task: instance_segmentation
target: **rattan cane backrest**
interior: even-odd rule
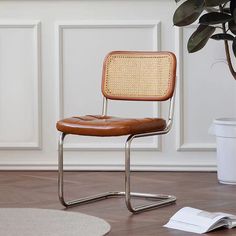
[[[103,67],[103,71],[102,92],[105,97],[116,100],[131,100],[154,101],[163,101],[172,97],[174,91],[176,74],[176,58],[174,54],[170,52],[143,52],[121,51],[115,51],[110,53],[109,53],[105,59]]]

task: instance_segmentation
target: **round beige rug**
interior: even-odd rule
[[[41,209],[23,208],[0,208],[0,235],[5,236],[99,236],[106,235],[110,230],[110,226],[107,222],[102,219],[84,214],[79,213],[56,210]]]

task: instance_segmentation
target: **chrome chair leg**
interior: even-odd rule
[[[129,211],[133,213],[137,213],[149,210],[156,208],[158,208],[175,203],[176,201],[176,197],[171,195],[158,194],[138,193],[131,192],[131,182],[130,177],[131,173],[130,168],[130,152],[131,144],[132,140],[136,137],[135,135],[130,135],[132,136],[129,136],[126,142],[125,149],[125,197],[126,205]],[[156,201],[155,203],[142,205],[134,207],[133,207],[131,203],[131,197],[148,199]],[[139,137],[141,137],[142,136],[137,136]]]
[[[64,197],[64,176],[63,153],[63,145],[66,134],[61,133],[59,140],[58,147],[58,193],[59,199],[62,205],[66,207],[78,206],[79,205],[97,201],[113,197],[118,197],[125,196],[125,199],[128,210],[133,213],[137,213],[170,204],[176,202],[176,197],[173,196],[157,194],[135,193],[130,192],[130,146],[134,136],[130,136],[127,140],[125,148],[125,192],[115,191],[111,191],[74,200],[66,201]],[[158,202],[152,204],[139,206],[137,207],[132,207],[131,202],[131,197],[143,198],[148,199],[158,200]]]
[[[124,192],[120,192],[116,191],[107,192],[95,195],[77,199],[76,200],[66,201],[64,197],[64,174],[63,155],[63,145],[66,134],[62,133],[61,132],[58,144],[58,193],[59,199],[62,205],[63,205],[66,207],[70,207],[74,206],[88,203],[93,202],[111,197],[115,197],[124,196],[125,194]]]
[[[64,181],[63,170],[64,172],[63,165],[63,147],[64,139],[66,135],[67,134],[61,133],[59,138],[58,145],[58,196],[60,201],[62,205],[67,206],[67,204],[64,199]]]

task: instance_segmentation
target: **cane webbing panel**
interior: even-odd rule
[[[104,96],[110,99],[123,100],[139,100],[160,101],[169,99],[173,94],[175,84],[176,60],[174,54],[167,52],[124,52],[121,51],[117,52],[111,52],[104,61],[102,91]]]

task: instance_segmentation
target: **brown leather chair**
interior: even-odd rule
[[[170,204],[176,202],[176,197],[168,195],[158,194],[134,193],[130,192],[130,148],[132,140],[136,138],[155,135],[162,135],[168,133],[172,127],[174,101],[173,94],[174,94],[176,74],[176,58],[174,54],[170,52],[143,52],[121,51],[115,51],[108,54],[104,61],[103,67],[102,84],[102,92],[104,96],[103,111],[102,115],[98,115],[76,116],[58,121],[57,128],[61,133],[59,141],[59,197],[61,203],[67,207],[81,204],[116,196],[125,196],[126,203],[127,207],[131,212],[135,213]],[[128,135],[125,147],[125,192],[114,191],[108,192],[71,201],[65,201],[64,197],[63,188],[64,184],[63,179],[63,141],[67,134],[77,135],[96,136],[100,137]],[[169,115],[167,121],[160,118],[126,118],[112,117],[107,115],[107,105],[108,99],[117,100],[146,101],[163,101],[170,100]],[[131,197],[145,198],[156,201],[151,204],[133,207],[131,203]]]

